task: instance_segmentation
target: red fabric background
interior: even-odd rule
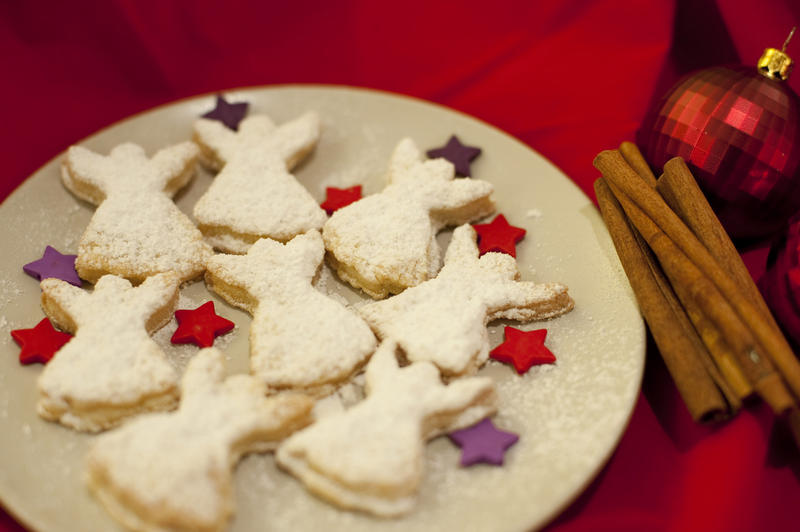
[[[729,0],[487,1],[382,3],[365,0],[345,2],[161,2],[117,0],[90,2],[0,2],[0,99],[3,103],[0,154],[3,165],[0,199],[48,160],[96,130],[138,111],[196,94],[263,84],[310,82],[356,85],[398,92],[437,102],[476,116],[512,134],[553,161],[588,194],[597,174],[590,163],[596,153],[632,137],[649,103],[669,88],[679,75],[696,68],[727,63],[754,64],[766,46],[780,47],[792,26],[800,23],[800,2],[779,0],[746,3]],[[754,404],[732,421],[711,429],[693,424],[676,394],[654,347],[650,346],[642,392],[629,427],[611,461],[586,491],[550,527],[551,531],[625,530],[777,530],[798,528],[794,507],[800,495],[800,456],[784,429],[762,405]],[[763,249],[746,254],[755,276],[763,269]],[[0,532],[23,530],[0,509]],[[800,42],[795,41],[787,51],[800,59]],[[800,73],[789,84],[800,93]]]

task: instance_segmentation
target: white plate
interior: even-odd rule
[[[313,108],[323,117],[323,133],[315,153],[294,172],[315,198],[323,201],[325,186],[364,185],[365,195],[382,189],[384,170],[393,147],[403,136],[411,136],[423,150],[440,146],[455,132],[464,143],[481,147],[484,153],[472,163],[473,176],[494,183],[497,208],[512,224],[528,229],[527,237],[516,247],[523,280],[566,282],[576,303],[574,311],[553,321],[524,325],[522,329],[548,328],[547,344],[557,357],[556,365],[537,367],[521,378],[511,368],[492,361],[481,371],[496,379],[501,402],[496,424],[520,434],[520,442],[507,453],[504,467],[459,468],[459,450],[444,436],[429,443],[426,452],[426,474],[415,511],[401,520],[379,520],[357,513],[343,512],[307,494],[299,482],[277,469],[271,455],[250,455],[239,465],[235,478],[237,513],[230,530],[431,530],[521,530],[543,526],[573,500],[600,470],[619,441],[636,401],[644,364],[644,326],[605,227],[590,200],[547,160],[511,137],[475,119],[442,107],[401,96],[350,88],[319,86],[279,86],[227,92],[228,101],[249,100],[251,113],[267,113],[279,124]],[[59,182],[60,155],[33,175],[0,206],[0,250],[0,399],[0,500],[23,524],[41,531],[117,530],[115,524],[89,494],[83,482],[83,459],[90,437],[39,419],[35,413],[36,381],[42,367],[18,365],[19,348],[8,333],[13,329],[33,327],[44,315],[39,306],[39,283],[22,272],[22,264],[38,259],[48,243],[64,253],[73,253],[94,208],[75,199]],[[213,94],[164,106],[127,119],[79,143],[104,154],[121,142],[136,141],[151,154],[158,148],[190,138],[192,121],[215,105]],[[201,281],[183,289],[180,308],[191,308],[213,298],[220,314],[238,323],[234,332],[216,342],[228,352],[230,373],[247,371],[249,316],[209,295]],[[177,197],[177,204],[187,213],[212,180],[202,169],[189,187]],[[180,367],[197,349],[192,346],[170,346],[168,339],[175,327],[174,322],[155,335]],[[325,272],[325,287],[353,301],[361,297]],[[491,325],[492,347],[502,341],[502,323]]]

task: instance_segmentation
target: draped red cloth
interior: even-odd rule
[[[478,1],[447,2],[255,2],[161,2],[118,0],[99,2],[0,2],[0,100],[2,104],[0,199],[51,158],[93,132],[133,113],[189,96],[239,87],[281,83],[328,83],[361,86],[397,92],[437,102],[475,116],[509,132],[554,162],[591,197],[596,173],[591,163],[595,154],[632,138],[650,102],[664,93],[680,75],[698,68],[727,63],[754,64],[766,46],[780,47],[792,26],[800,24],[800,4],[795,0],[771,0],[747,3],[728,0]],[[762,404],[753,404],[728,423],[710,427],[694,425],[679,399],[654,346],[649,346],[643,387],[630,424],[611,460],[592,484],[548,529],[560,532],[608,530],[778,530],[799,528],[793,509],[800,497],[800,455],[784,428]],[[763,271],[764,249],[745,254],[755,277]],[[24,530],[0,509],[0,532]],[[800,59],[800,42],[793,42],[786,51]],[[800,73],[788,81],[800,93]],[[18,437],[4,431],[2,438]]]

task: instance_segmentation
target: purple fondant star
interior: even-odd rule
[[[519,440],[518,435],[497,429],[489,417],[470,427],[453,432],[448,435],[451,440],[462,449],[460,464],[465,467],[478,463],[486,463],[496,465],[503,465],[505,451]]]
[[[470,162],[481,154],[481,148],[463,145],[455,135],[452,135],[445,146],[426,151],[429,158],[444,158],[452,163],[455,167],[456,173],[461,176],[470,177]]]
[[[249,105],[247,102],[231,103],[227,102],[222,95],[218,95],[216,101],[216,108],[202,115],[203,118],[213,119],[220,121],[229,128],[236,131],[240,123],[247,113]]]
[[[76,271],[75,266],[76,255],[66,255],[62,254],[52,247],[48,245],[45,249],[44,253],[41,259],[25,264],[23,267],[24,272],[36,278],[40,281],[47,278],[57,278],[79,287],[83,284]]]

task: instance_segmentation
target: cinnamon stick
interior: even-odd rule
[[[738,286],[752,301],[774,328],[777,334],[782,334],[770,311],[735,246],[715,214],[683,159],[678,156],[666,162],[664,169],[664,173],[657,181],[657,190],[672,209],[682,219],[718,262],[731,276]]]
[[[718,330],[706,317],[690,297],[685,292],[680,295],[680,315],[687,315],[706,348],[709,357],[703,357],[702,360],[717,365],[713,368],[725,377],[719,385],[721,390],[728,400],[733,410],[738,410],[742,400],[750,396],[754,391],[752,386],[743,373],[731,349]],[[638,147],[632,142],[626,141],[621,143],[619,151],[625,160],[649,186],[657,188],[656,178]],[[665,295],[671,294],[675,298],[674,291],[662,274],[655,276]],[[649,248],[646,243],[641,242],[641,246],[652,268],[660,269]],[[634,229],[637,239],[641,241],[641,235]],[[728,395],[735,394],[735,398]]]
[[[698,306],[685,294],[678,296],[650,248],[635,228],[632,229],[650,267],[655,280],[682,326],[682,331],[693,340],[699,341],[697,355],[725,397],[733,413],[738,412],[743,400],[754,393],[753,387],[744,374],[730,349],[725,349],[725,342],[717,341],[720,337],[718,331],[700,310]]]
[[[657,275],[642,247],[639,236],[629,223],[621,207],[601,177],[595,182],[594,187],[600,210],[626,274],[629,279],[642,312],[669,372],[690,414],[695,421],[708,421],[724,417],[729,411],[719,385],[726,386],[721,376],[713,377],[708,364],[703,364],[703,358],[708,356],[685,316],[682,321],[679,305],[675,305],[664,292],[656,279]],[[737,398],[732,394],[734,403]]]
[[[713,322],[709,319],[687,291],[678,286],[674,290],[679,293],[678,297],[695,329],[720,372],[724,377],[732,392],[739,399],[738,403],[754,394],[753,386],[744,373],[733,350]]]
[[[684,332],[696,340],[698,335],[705,347],[695,351],[694,356],[700,359],[728,402],[734,414],[741,406],[741,401],[754,393],[753,387],[742,371],[731,350],[722,338],[718,331],[686,293],[677,296],[649,247],[635,228],[631,229],[653,273],[653,277],[669,304],[675,308],[676,319],[685,323]],[[620,154],[648,185],[655,187],[657,183],[655,177],[637,146],[627,141],[620,145]]]
[[[656,178],[649,165],[637,145],[629,141],[625,141],[620,144],[619,151],[620,153],[630,166],[649,186],[655,188],[657,184]]]
[[[742,371],[762,398],[777,412],[783,412],[793,405],[794,401],[768,358],[760,355],[764,350],[746,325],[715,284],[649,216],[641,207],[624,193],[615,183],[609,182],[609,186],[628,216],[658,257],[662,267],[679,294],[690,298],[722,334],[730,346]],[[637,180],[643,187],[647,187],[618,153],[614,152],[612,161],[617,162],[615,179],[620,180],[619,173],[629,173],[631,180]],[[599,167],[605,175],[608,171],[601,153]]]
[[[784,412],[793,405],[794,401],[768,359],[757,355],[761,350],[750,332],[715,286],[661,230],[632,201],[613,185],[609,186],[632,221],[658,257],[661,265],[679,295],[684,295],[692,299],[708,318],[721,332],[732,347],[732,351],[744,374],[762,398],[778,413]]]
[[[655,226],[659,233],[663,230],[663,240],[671,240],[676,248],[712,282],[749,330],[762,349],[751,350],[751,358],[758,359],[766,355],[773,360],[796,397],[800,397],[800,364],[783,336],[776,334],[769,322],[716,261],[692,232],[667,205],[658,193],[642,180],[617,151],[605,151],[597,156],[594,163],[608,181],[611,188],[639,230],[654,250],[653,244],[628,210],[620,195],[624,195]],[[760,383],[753,383],[758,390]],[[715,309],[703,308],[707,311]]]
[[[753,392],[753,388],[744,375],[727,343],[714,325],[710,322],[688,294],[682,293],[680,299],[685,311],[703,342],[711,358],[727,381],[739,400],[749,397]],[[697,235],[699,227],[706,220],[705,211],[700,219],[693,217],[694,211],[676,209],[677,205],[687,203],[674,196],[680,196],[683,191],[675,192],[673,185],[679,184],[683,187],[683,179],[666,178],[663,176],[657,181],[640,150],[634,143],[626,141],[620,144],[619,150],[624,159],[649,186],[654,187],[661,193],[665,200]],[[646,253],[651,251],[645,245]],[[697,223],[693,225],[688,218]],[[720,388],[725,394],[725,388]],[[668,290],[673,291],[671,285]]]

